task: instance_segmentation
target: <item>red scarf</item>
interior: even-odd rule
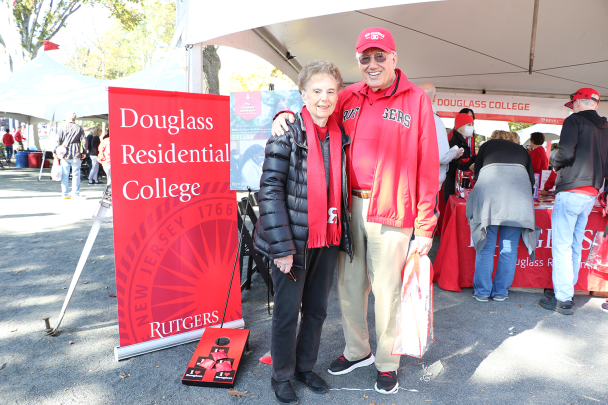
[[[341,234],[340,218],[341,212],[341,162],[342,134],[335,120],[330,118],[327,123],[330,146],[329,195],[327,195],[327,185],[322,151],[318,136],[311,116],[306,107],[302,107],[302,115],[305,125],[308,149],[307,162],[307,184],[308,206],[309,238],[308,248],[318,248],[332,245],[339,246]]]

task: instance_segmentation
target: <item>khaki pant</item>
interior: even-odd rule
[[[338,293],[346,344],[344,355],[348,361],[355,361],[364,358],[371,352],[367,320],[369,290],[374,292],[375,302],[375,317],[377,348],[375,364],[379,372],[396,371],[399,367],[400,355],[391,355],[396,332],[397,314],[400,302],[401,271],[405,263],[413,228],[399,228],[366,221],[370,200],[353,196],[351,206],[352,226],[355,248],[355,254],[352,264],[346,253],[340,252],[338,259]]]

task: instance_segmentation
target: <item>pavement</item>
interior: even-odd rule
[[[45,335],[42,318],[48,316],[56,320],[93,221],[92,217],[104,187],[82,184],[82,199],[64,201],[60,196],[60,184],[49,180],[49,168],[39,182],[37,170],[12,168],[0,170],[0,342],[0,404],[276,404],[270,384],[270,366],[260,363],[258,358],[269,354],[271,320],[266,309],[267,292],[259,274],[255,276],[252,288],[242,294],[244,320],[251,333],[250,344],[252,352],[244,356],[235,388],[247,394],[240,398],[228,394],[226,389],[182,386],[181,378],[196,346],[191,343],[117,362],[112,351],[119,344],[115,285],[112,222],[103,223],[57,337]],[[333,388],[327,395],[316,395],[299,383],[293,383],[304,404],[608,404],[608,315],[599,308],[605,297],[577,296],[574,316],[566,316],[539,308],[540,290],[512,290],[506,302],[480,303],[471,298],[471,288],[461,293],[445,291],[434,285],[435,342],[422,359],[403,356],[398,373],[401,390],[394,395],[382,395],[372,390],[376,375],[374,366],[358,369],[344,376],[330,376],[326,370],[330,363],[343,352],[344,341],[334,282],[316,370]],[[375,345],[373,294],[369,307],[370,340]],[[436,238],[431,258],[435,256],[440,239]]]

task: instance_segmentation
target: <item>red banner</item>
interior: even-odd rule
[[[152,341],[189,332],[190,337],[210,326],[220,323],[237,249],[236,196],[229,186],[230,166],[228,148],[230,141],[229,118],[229,97],[197,94],[117,88],[109,88],[109,104],[114,237],[120,342],[121,347]],[[242,320],[239,278],[235,276],[226,315],[226,322]],[[176,339],[176,344],[184,343]]]
[[[471,240],[470,229],[466,216],[466,204],[462,200],[450,196],[443,221],[441,243],[433,265],[434,273],[434,280],[443,290],[462,291],[460,287],[472,287],[475,268],[475,261],[476,253]],[[542,229],[535,252],[535,261],[531,260],[521,240],[518,247],[518,258],[512,287],[552,288],[552,267],[553,263],[552,250],[551,209],[535,209],[536,226]],[[582,262],[580,267],[579,276],[575,289],[589,291],[608,291],[608,275],[587,267],[585,264],[595,232],[604,231],[607,219],[602,217],[599,212],[593,211],[589,217],[583,240]],[[498,261],[499,256],[495,255],[495,269]]]

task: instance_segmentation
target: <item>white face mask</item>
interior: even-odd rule
[[[465,136],[468,138],[472,136],[474,131],[474,127],[472,126],[466,126],[465,129]]]

